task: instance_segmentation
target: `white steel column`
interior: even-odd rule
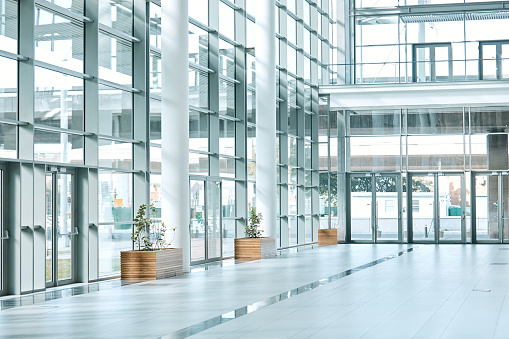
[[[261,0],[257,2],[256,23],[256,43],[255,47],[256,61],[256,199],[257,213],[263,213],[263,219],[261,227],[264,231],[263,236],[276,237],[277,210],[276,151],[276,57],[275,34],[276,30],[275,23],[276,8],[274,0]]]
[[[162,33],[162,115],[161,119],[162,143],[162,219],[169,229],[177,227],[175,238],[172,247],[183,248],[184,262],[184,272],[189,272],[190,260],[189,205],[189,129],[188,48],[188,0],[165,0],[161,2],[162,12]],[[172,235],[168,233],[167,238],[171,239]]]

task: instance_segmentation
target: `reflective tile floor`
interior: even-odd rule
[[[234,265],[230,262],[201,269],[195,268],[192,273],[169,279],[124,285],[117,280],[79,286],[89,290],[85,293],[72,294],[69,289],[60,290],[65,296],[45,299],[40,296],[34,304],[27,302],[0,310],[0,338],[278,338],[509,338],[509,245],[346,245],[342,244],[302,251],[285,251],[277,258]],[[20,299],[3,297],[1,302]]]

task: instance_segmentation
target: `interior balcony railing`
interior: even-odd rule
[[[349,64],[332,64],[327,66],[333,71],[330,74],[330,84],[344,85],[355,84],[403,83],[428,82],[442,82],[475,81],[484,80],[488,81],[499,80],[509,80],[509,56],[508,58],[468,59],[430,60],[430,59],[419,61],[415,60],[395,62],[369,62]]]

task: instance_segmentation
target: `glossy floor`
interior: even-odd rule
[[[507,296],[509,284],[509,245],[372,245],[356,244],[331,246],[295,252],[287,251],[276,258],[195,271],[177,278],[126,285],[110,282],[108,288],[88,288],[88,293],[44,300],[40,296],[37,302],[24,306],[18,305],[0,311],[0,337],[26,338],[182,338],[193,334],[192,338],[472,338],[509,338],[509,300]]]

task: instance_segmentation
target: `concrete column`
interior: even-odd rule
[[[503,170],[507,171],[509,162],[508,155],[508,134],[487,134],[487,170]],[[495,204],[492,202],[498,202],[499,196],[498,177],[492,176],[488,176],[488,225],[489,239],[499,239],[499,233],[498,221],[499,215],[499,208],[503,208],[499,203]],[[502,177],[503,192],[508,192],[509,187],[509,183],[506,176]]]
[[[162,8],[162,81],[162,115],[161,119],[162,145],[162,218],[168,228],[177,227],[175,238],[171,246],[183,248],[184,262],[184,272],[189,272],[190,262],[189,203],[189,122],[188,53],[188,0],[166,0],[161,2]]]
[[[256,43],[255,47],[256,59],[256,119],[257,123],[256,130],[256,175],[257,179],[256,192],[257,213],[262,213],[263,217],[261,227],[264,231],[263,236],[276,237],[277,210],[276,153],[276,75],[275,14],[275,0],[262,0],[257,3],[256,22]]]

